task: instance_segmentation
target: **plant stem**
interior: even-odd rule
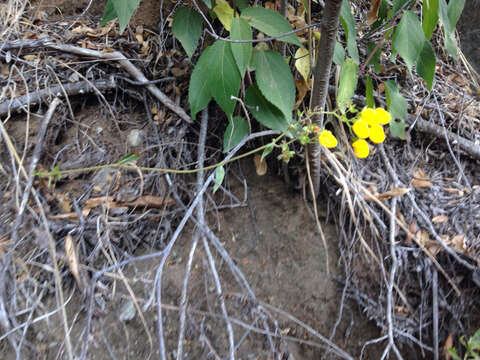
[[[312,118],[314,124],[323,127],[323,112],[325,105],[332,62],[341,7],[343,0],[326,0],[322,24],[320,41],[317,53],[317,59],[314,71],[314,82],[312,92],[312,111],[319,113]],[[320,159],[321,147],[319,143],[313,143],[306,148],[309,152],[310,166],[315,196],[316,198],[319,192],[320,176]]]
[[[134,169],[144,171],[149,171],[180,174],[187,174],[196,173],[202,171],[210,170],[245,157],[247,157],[264,149],[272,143],[267,144],[235,157],[212,165],[197,169],[188,169],[184,170],[160,168],[143,167],[132,165],[115,163],[76,169],[46,172],[37,172],[36,175],[41,177],[45,177],[72,174],[85,172],[98,170],[106,168],[111,168]],[[272,141],[275,144],[286,135],[282,134]],[[287,146],[292,143],[297,139],[293,139],[287,142]]]

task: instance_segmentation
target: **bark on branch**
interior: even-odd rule
[[[342,0],[326,0],[325,5],[320,42],[318,48],[317,55],[317,59],[314,71],[314,80],[312,92],[312,102],[311,106],[312,110],[320,114],[313,116],[313,122],[322,128],[324,115],[320,112],[324,110],[330,75],[330,71],[332,63],[337,31],[338,26]],[[315,196],[316,198],[319,192],[320,176],[320,160],[321,148],[319,143],[312,143],[307,148],[309,155],[311,173]]]

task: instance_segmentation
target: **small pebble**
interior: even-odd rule
[[[135,317],[136,313],[135,305],[134,304],[132,300],[128,300],[128,301],[124,303],[121,307],[119,315],[119,319],[122,321],[127,321],[131,320]]]
[[[132,129],[134,130],[131,130],[127,137],[127,141],[130,146],[135,147],[141,145],[142,141],[142,139],[144,135],[142,131],[137,129]]]

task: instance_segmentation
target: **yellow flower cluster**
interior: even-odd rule
[[[388,124],[391,120],[391,114],[382,108],[366,108],[360,113],[360,117],[353,123],[352,130],[359,139],[352,144],[355,156],[359,158],[366,158],[369,154],[369,146],[366,140],[367,138],[372,142],[377,144],[383,142],[386,137],[382,125]]]
[[[382,108],[364,108],[356,118],[352,120],[344,120],[349,123],[353,122],[352,129],[358,139],[352,143],[354,153],[357,158],[366,158],[370,152],[369,143],[364,139],[368,139],[373,143],[377,144],[383,142],[386,137],[382,125],[386,125],[391,121],[391,117],[390,113]],[[319,133],[318,140],[321,145],[327,148],[333,148],[337,146],[338,142],[330,130],[321,130],[317,128],[313,132]]]

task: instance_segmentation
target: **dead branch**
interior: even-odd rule
[[[47,100],[52,97],[63,97],[82,94],[102,91],[115,88],[116,84],[113,77],[108,80],[86,81],[80,81],[75,83],[58,85],[26,94],[17,98],[13,98],[0,103],[0,116],[20,109],[29,106],[33,106]]]

